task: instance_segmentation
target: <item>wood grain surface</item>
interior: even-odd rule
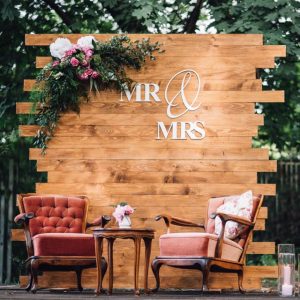
[[[159,254],[159,236],[166,231],[161,223],[153,221],[156,214],[167,213],[196,222],[205,222],[207,201],[211,197],[241,193],[249,189],[267,195],[276,195],[276,187],[272,184],[257,184],[257,172],[276,172],[277,162],[269,160],[267,149],[252,148],[252,139],[268,117],[255,113],[255,102],[284,102],[284,91],[262,91],[262,80],[256,77],[256,68],[274,68],[274,57],[285,56],[285,46],[275,45],[263,45],[263,36],[259,34],[181,35],[128,35],[134,40],[148,37],[161,43],[165,53],[158,54],[155,62],[148,61],[140,71],[128,70],[128,74],[137,82],[158,84],[160,88],[158,95],[162,102],[135,102],[135,96],[129,101],[117,91],[103,91],[96,94],[90,93],[88,102],[82,102],[80,116],[70,112],[62,115],[45,156],[41,155],[40,149],[30,149],[29,158],[37,161],[37,172],[47,172],[47,183],[36,183],[36,193],[86,194],[90,200],[89,221],[103,214],[111,214],[116,203],[125,200],[137,209],[131,219],[134,227],[153,227],[156,231],[156,237],[153,243],[152,257]],[[186,114],[175,121],[187,122],[201,120],[205,122],[206,137],[201,140],[179,140],[165,139],[157,140],[157,121],[163,121],[167,125],[174,121],[166,116],[167,104],[164,100],[164,92],[170,78],[177,72],[184,69],[194,69],[201,77],[201,90],[197,100],[201,105],[201,109]],[[133,245],[128,241],[117,241],[115,247],[115,288],[129,288],[133,286]],[[161,275],[162,288],[200,288],[201,274],[195,271],[162,268]],[[276,278],[277,266],[246,266],[243,286],[248,289],[260,289],[262,278]],[[67,37],[74,43],[82,34],[29,34],[25,36],[26,46],[47,46],[58,37]],[[75,278],[59,273],[45,273],[40,279],[40,286],[65,287],[75,286]],[[211,288],[237,288],[237,278],[233,275],[213,274],[210,283]],[[274,242],[257,242],[253,239],[249,246],[247,254],[275,254]],[[31,105],[26,94],[16,105],[17,114],[33,113]],[[268,213],[267,207],[262,207],[254,230],[265,230]],[[19,136],[32,137],[39,128],[35,125],[20,124]],[[95,270],[84,271],[83,282],[85,287],[96,287]],[[36,56],[36,68],[41,68],[51,61],[50,56]],[[194,97],[198,86],[192,81],[185,91],[186,97]],[[181,85],[181,80],[176,78],[169,90],[170,95],[175,95]],[[34,87],[35,79],[24,79],[24,91],[29,92]],[[13,229],[12,240],[23,241],[21,229]],[[112,38],[112,34],[95,34],[96,39],[103,41]],[[179,102],[172,112],[179,113],[184,108]],[[150,271],[150,286],[154,286],[154,278]],[[25,284],[26,278],[21,275],[21,285]]]

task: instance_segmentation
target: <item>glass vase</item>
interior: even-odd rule
[[[293,297],[295,294],[295,254],[293,253],[279,253],[278,256],[278,287],[279,295],[283,297]]]
[[[119,228],[131,228],[131,220],[129,216],[127,215],[125,215],[122,220],[117,224],[119,224]]]
[[[283,253],[290,253],[295,254],[295,245],[293,244],[278,244],[278,254]]]

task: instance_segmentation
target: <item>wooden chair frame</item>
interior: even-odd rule
[[[202,271],[202,291],[208,290],[207,286],[209,278],[210,272],[235,273],[238,275],[238,285],[240,293],[245,293],[245,290],[242,285],[244,268],[246,253],[252,232],[254,228],[258,214],[263,202],[263,196],[259,194],[259,202],[252,222],[244,218],[223,213],[215,213],[210,216],[213,220],[216,216],[220,217],[222,224],[222,228],[217,240],[217,243],[214,257],[186,257],[182,256],[178,257],[169,257],[159,256],[154,259],[152,263],[152,268],[156,281],[156,288],[152,291],[157,292],[160,287],[160,280],[159,271],[162,265],[170,266],[175,268],[190,269],[196,269]],[[240,258],[237,262],[224,259],[221,258],[224,239],[224,232],[225,226],[228,221],[234,221],[240,224],[247,225],[238,235],[246,235],[245,243]],[[163,219],[167,228],[167,233],[170,233],[170,226],[171,224],[176,226],[200,228],[205,229],[205,225],[194,223],[184,219],[174,217],[164,214],[155,217],[156,221]]]
[[[25,209],[23,203],[23,198],[30,196],[57,196],[59,195],[47,194],[40,195],[34,194],[19,194],[17,198],[20,214],[16,217],[15,222],[20,225],[23,225],[24,232],[28,257],[25,262],[27,270],[29,274],[29,279],[27,287],[25,289],[34,293],[38,290],[38,273],[45,271],[75,271],[77,279],[77,287],[79,291],[83,290],[81,283],[81,276],[84,269],[96,267],[96,256],[35,256],[34,253],[32,239],[29,228],[29,220],[35,217],[33,213],[25,213]],[[85,232],[89,227],[97,226],[103,228],[112,219],[108,216],[102,216],[94,221],[93,223],[87,223],[87,216],[89,202],[87,196],[71,196],[83,199],[86,201],[85,214],[83,218],[83,223],[82,232]],[[107,268],[107,264],[104,258],[102,258],[102,274],[105,274]],[[70,197],[70,196],[60,195],[58,196]]]

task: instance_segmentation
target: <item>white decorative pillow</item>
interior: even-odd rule
[[[251,217],[253,208],[253,196],[252,191],[247,191],[238,198],[233,199],[226,202],[222,205],[217,208],[217,213],[224,213],[233,215],[245,218],[251,221]],[[235,239],[240,231],[246,226],[233,221],[227,221],[225,228],[225,237],[229,239]],[[215,223],[215,232],[218,236],[220,234],[222,227],[222,223],[220,218],[216,216]]]

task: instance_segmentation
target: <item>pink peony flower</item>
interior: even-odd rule
[[[73,67],[77,67],[79,64],[79,60],[74,57],[72,57],[70,61],[70,62]]]
[[[95,79],[98,78],[100,74],[98,72],[94,71],[91,76],[93,76],[91,77]]]
[[[87,59],[91,58],[93,54],[93,50],[89,49],[84,51]]]
[[[65,52],[65,56],[70,56],[75,53],[76,53],[76,49],[73,45],[73,48]]]
[[[57,60],[52,63],[52,67],[54,67],[60,64],[61,63]]]
[[[133,213],[134,211],[134,210],[130,205],[126,205],[125,207],[124,205],[124,209],[125,215],[129,215]]]
[[[83,73],[79,75],[78,76],[79,79],[82,80],[87,80],[88,78],[88,74],[87,76],[86,72]]]
[[[85,73],[89,76],[91,76],[92,75],[94,71],[90,68],[86,69],[87,70],[83,73]]]

